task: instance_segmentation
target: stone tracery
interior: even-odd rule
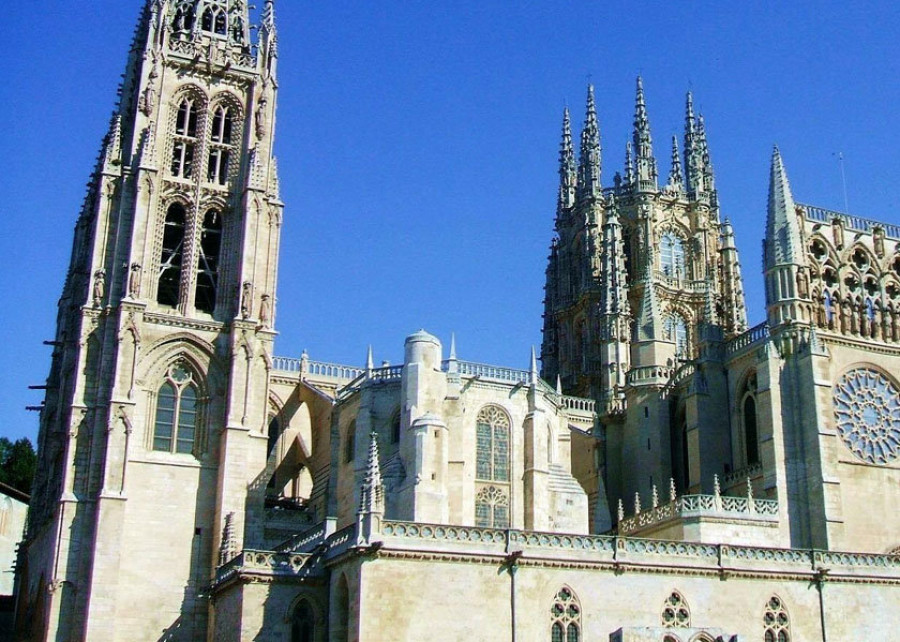
[[[835,418],[838,431],[845,445],[860,460],[873,464],[887,464],[900,457],[900,393],[894,383],[881,373],[871,368],[857,368],[846,373],[835,386],[833,395]]]

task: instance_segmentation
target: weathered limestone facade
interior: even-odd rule
[[[577,165],[568,112],[564,118],[556,231],[548,264],[542,356],[522,370],[468,362],[423,329],[406,338],[403,364],[348,366],[273,355],[276,285],[282,209],[273,149],[278,55],[273,0],[265,0],[255,18],[244,0],[147,0],[137,28],[118,105],[82,210],[62,298],[39,438],[39,469],[19,572],[17,635],[21,640],[458,640],[463,639],[660,641],[888,639],[900,625],[900,512],[900,228],[794,203],[780,153],[773,154],[765,245],[768,322],[748,330],[738,255],[731,226],[721,217],[704,122],[688,100],[682,156],[674,139],[669,179],[660,187],[643,87],[638,80],[634,133],[623,173],[603,187],[597,106],[590,90]]]

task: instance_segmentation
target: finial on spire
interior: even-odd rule
[[[672,142],[671,168],[668,181],[669,186],[679,191],[683,189],[683,184],[684,180],[677,138],[677,136],[672,135]]]
[[[457,360],[456,344],[455,333],[452,331],[451,336],[450,350],[449,359],[452,360]]]
[[[530,373],[530,384],[536,384],[538,381],[539,373],[538,375],[537,361],[535,348],[532,344],[531,350]]]
[[[601,193],[601,149],[599,128],[596,111],[593,85],[588,85],[588,92],[585,123],[582,131],[578,181],[579,197],[584,198],[598,198]]]
[[[371,371],[374,367],[374,362],[373,349],[370,343],[367,350],[366,367],[367,371]]]
[[[626,146],[625,171],[624,184],[629,188],[633,186],[635,181],[635,169],[632,150],[632,143],[627,141]]]
[[[557,373],[556,384],[556,393],[561,396],[563,393],[561,380],[561,376]]]

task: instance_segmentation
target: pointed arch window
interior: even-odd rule
[[[391,444],[399,444],[401,435],[401,419],[400,412],[396,411],[392,417],[391,422]]]
[[[193,452],[197,434],[198,406],[199,402],[197,388],[190,370],[182,363],[176,363],[168,371],[166,379],[158,391],[153,439],[153,450],[166,452],[185,453]]]
[[[758,433],[756,401],[754,395],[748,392],[744,398],[743,403],[743,419],[746,459],[747,466],[751,466],[757,464],[760,460],[759,454]]]
[[[219,259],[222,234],[222,216],[217,210],[211,209],[205,214],[200,237],[200,250],[198,260],[198,266],[195,299],[195,305],[198,310],[212,314],[215,308],[218,280]]]
[[[689,607],[683,596],[677,591],[673,591],[664,603],[661,615],[661,622],[664,627],[671,628],[687,628],[691,627],[691,615]]]
[[[765,642],[791,642],[790,623],[789,616],[781,599],[776,596],[772,596],[766,604],[764,619],[765,633],[764,638]]]
[[[564,587],[556,594],[551,611],[551,622],[550,635],[551,642],[581,642],[581,610],[578,598],[570,588]]]
[[[228,183],[229,162],[233,155],[234,122],[232,108],[220,105],[214,109],[211,122],[209,153],[207,168],[207,181],[214,184],[224,186]]]
[[[510,473],[510,420],[503,410],[495,406],[486,406],[479,413],[476,419],[476,481],[490,483],[479,483],[476,488],[475,519],[476,526],[502,528],[508,527],[510,523],[509,485]]]
[[[687,324],[684,318],[680,314],[674,313],[667,316],[664,325],[664,335],[667,341],[675,343],[676,347],[675,358],[687,358],[688,346],[688,337]]]
[[[310,604],[306,599],[302,599],[297,605],[292,613],[291,622],[291,642],[314,642],[315,638],[315,614]]]
[[[177,8],[175,12],[172,24],[173,31],[176,33],[183,32],[189,32],[193,29],[195,17],[194,8],[190,2],[182,2]]]
[[[203,13],[201,24],[202,30],[211,33],[222,36],[227,35],[227,14],[225,9],[217,5],[213,5],[206,8]]]
[[[679,235],[672,231],[668,231],[663,234],[660,241],[660,269],[667,276],[680,278],[684,276],[685,256],[684,242]]]
[[[189,178],[193,175],[194,157],[197,139],[198,114],[197,104],[194,98],[187,97],[180,102],[176,116],[175,132],[170,170],[172,176],[182,178]]]
[[[183,205],[179,203],[173,203],[168,207],[164,224],[157,297],[158,304],[176,307],[178,305],[180,288],[185,232],[186,211]]]

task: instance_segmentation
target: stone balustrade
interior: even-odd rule
[[[629,535],[664,523],[668,521],[696,517],[713,517],[733,519],[751,519],[761,521],[777,521],[779,513],[779,500],[756,499],[751,496],[745,497],[715,495],[687,495],[678,497],[673,501],[642,511],[638,502],[634,516],[620,519],[618,529],[620,534]]]
[[[725,349],[726,355],[732,355],[767,339],[770,335],[770,329],[767,322],[763,322],[751,328],[728,341],[725,345]]]

